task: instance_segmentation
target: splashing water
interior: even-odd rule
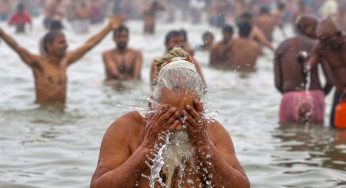
[[[155,183],[158,182],[161,186],[166,187],[168,186],[163,182],[163,181],[160,175],[160,173],[164,165],[164,159],[163,154],[165,151],[167,147],[167,143],[169,143],[170,132],[164,136],[160,136],[160,140],[164,141],[160,148],[158,145],[155,145],[154,151],[156,154],[153,158],[149,158],[149,159],[152,164],[149,164],[149,162],[147,160],[146,163],[150,169],[150,176],[145,176],[143,173],[142,176],[149,179],[149,184],[150,188],[154,188],[155,187]]]
[[[311,65],[308,64],[307,67],[307,72],[305,80],[305,98],[304,107],[306,111],[304,114],[304,118],[303,116],[301,120],[302,123],[309,124],[311,120],[312,115],[313,103],[313,99],[309,91],[311,86]]]

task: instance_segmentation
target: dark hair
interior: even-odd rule
[[[213,40],[214,38],[214,36],[212,32],[208,31],[207,31],[203,33],[202,38],[204,38],[208,36],[211,36]]]
[[[116,29],[113,30],[113,37],[115,37],[118,33],[125,32],[128,34],[129,32],[129,28],[123,25],[122,25]]]
[[[226,24],[225,24],[222,31],[224,32],[233,33],[234,33],[234,29],[232,25]]]
[[[188,37],[187,32],[185,29],[182,29],[179,31],[185,42],[188,41]]]
[[[240,22],[238,25],[239,35],[240,37],[244,37],[247,38],[250,34],[252,30],[252,26],[253,27],[251,23],[247,22]]]
[[[59,31],[52,31],[47,33],[46,33],[44,37],[43,38],[43,48],[45,52],[48,52],[47,46],[50,44],[52,44],[57,36],[62,35],[63,35],[63,33]]]
[[[174,37],[177,37],[182,35],[180,31],[174,30],[169,31],[166,35],[165,40],[165,44],[167,44],[170,39]]]
[[[50,25],[49,27],[49,31],[50,30],[58,31],[64,29],[64,27],[62,23],[60,22],[62,21],[57,20],[53,20]]]
[[[248,12],[243,12],[245,13],[242,13],[240,18],[243,19],[249,20],[253,19],[253,17],[252,13]]]
[[[280,2],[277,4],[277,8],[280,10],[284,10],[286,8],[286,4],[284,2]]]
[[[22,12],[25,8],[25,5],[23,3],[19,3],[17,6],[17,10],[18,12]]]
[[[265,6],[263,6],[261,7],[259,12],[261,13],[259,14],[269,14],[270,12],[270,11],[269,7]]]

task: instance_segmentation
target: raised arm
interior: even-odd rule
[[[11,36],[7,34],[0,28],[0,38],[1,38],[17,53],[23,61],[23,62],[27,64],[28,66],[33,67],[35,63],[39,57],[32,54],[26,49],[19,45]]]
[[[117,16],[112,18],[107,26],[105,27],[98,33],[86,41],[82,46],[75,50],[69,53],[68,54],[67,56],[68,64],[71,64],[75,62],[81,58],[89,51],[99,43],[100,43],[105,36],[111,31],[114,29],[118,28],[123,22],[124,17],[122,16]]]

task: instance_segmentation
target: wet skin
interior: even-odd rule
[[[67,77],[66,73],[68,66],[72,64],[81,58],[96,45],[113,29],[122,24],[123,20],[123,16],[118,16],[111,19],[108,25],[98,33],[85,42],[81,47],[71,52],[66,52],[68,45],[65,36],[62,34],[57,35],[52,43],[47,45],[47,55],[43,56],[35,55],[30,52],[15,41],[12,37],[8,35],[0,28],[0,37],[15,51],[16,51],[25,64],[27,64],[33,71],[35,81],[36,101],[39,104],[43,106],[51,106],[64,107],[66,101],[67,81]]]
[[[109,50],[103,53],[103,61],[105,66],[106,76],[106,81],[115,80],[140,80],[142,64],[143,64],[142,53],[137,50],[127,48],[127,44],[129,39],[129,35],[127,32],[123,31],[114,36],[114,40],[117,45],[117,48]]]
[[[236,157],[231,139],[229,135],[222,125],[216,121],[212,122],[207,122],[202,119],[203,106],[191,92],[187,94],[182,91],[172,91],[164,88],[161,96],[158,102],[160,104],[155,112],[145,117],[140,116],[137,112],[131,112],[123,116],[114,122],[106,132],[102,142],[98,164],[92,179],[91,188],[130,187],[137,185],[140,187],[149,187],[148,179],[141,176],[142,173],[149,175],[150,170],[144,162],[148,160],[146,156],[151,154],[160,134],[168,130],[175,131],[179,131],[182,127],[179,121],[179,116],[184,115],[188,116],[186,132],[188,132],[191,143],[196,150],[195,160],[198,159],[201,163],[214,176],[209,180],[217,187],[223,185],[226,187],[249,187],[249,183],[244,171]],[[192,169],[195,173],[187,174],[184,178],[185,182],[182,187],[198,186],[200,182],[205,186],[203,179],[203,172],[196,170],[196,166],[189,163],[187,170]],[[214,166],[206,165],[206,160],[204,156],[209,153],[211,157],[210,161]],[[193,180],[192,184],[186,183],[188,178]],[[173,183],[177,181],[177,174],[175,174]],[[174,187],[178,187],[176,183]]]

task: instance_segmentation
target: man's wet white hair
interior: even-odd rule
[[[175,57],[168,63],[163,65],[161,69],[159,70],[157,78],[155,83],[153,86],[153,96],[155,100],[158,100],[162,89],[166,88],[170,90],[185,90],[186,92],[190,92],[194,93],[197,97],[201,99],[204,95],[205,85],[201,77],[198,73],[196,69],[195,65],[187,61],[186,61],[184,57]],[[171,51],[177,50],[175,48]]]

